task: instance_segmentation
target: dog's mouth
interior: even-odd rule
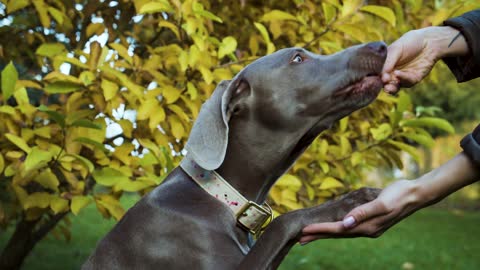
[[[376,97],[380,91],[383,86],[382,80],[381,79],[380,74],[374,73],[370,73],[365,76],[360,78],[361,79],[356,80],[352,83],[335,91],[334,96],[338,97],[342,96],[346,98],[351,98],[354,96],[360,95],[364,96],[365,95],[372,96]]]

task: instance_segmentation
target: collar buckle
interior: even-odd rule
[[[236,214],[237,223],[244,229],[248,231],[254,235],[258,235],[274,218],[272,209],[267,203],[263,204],[266,206],[262,206],[252,201],[248,201]]]

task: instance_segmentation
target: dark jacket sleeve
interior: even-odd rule
[[[453,27],[460,31],[465,38],[470,50],[469,55],[460,57],[449,57],[443,59],[452,72],[455,76],[458,82],[464,82],[475,78],[480,77],[480,8],[466,13],[458,17],[452,18],[445,21],[444,25]]]
[[[458,82],[464,82],[475,78],[480,77],[480,9],[468,12],[458,17],[452,18],[445,21],[444,25],[455,28],[461,32],[465,39],[469,47],[470,52],[468,55],[460,57],[449,57],[443,59],[452,72],[455,76]],[[473,132],[467,135],[461,140],[460,144],[465,153],[478,165],[480,166],[480,125],[478,125]]]

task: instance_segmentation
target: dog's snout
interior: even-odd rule
[[[366,45],[366,49],[375,54],[381,57],[385,57],[387,53],[387,47],[385,43],[383,42],[371,42]]]

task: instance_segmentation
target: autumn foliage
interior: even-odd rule
[[[320,1],[306,0],[283,1],[119,0],[62,1],[56,0],[1,0],[0,43],[1,88],[0,103],[0,226],[4,229],[14,224],[32,237],[23,243],[13,235],[2,256],[3,263],[14,245],[32,246],[48,232],[68,237],[68,213],[78,214],[86,205],[93,203],[104,217],[120,219],[125,212],[118,199],[127,192],[146,193],[159,184],[181,159],[183,146],[201,105],[210,95],[218,82],[231,78],[249,62],[283,47],[300,46],[317,53],[330,54],[357,43],[380,40],[391,41],[410,29],[440,23],[447,18],[473,8],[477,1],[424,1],[377,1],[337,0]],[[382,94],[374,104],[342,120],[331,130],[324,133],[272,190],[270,200],[278,213],[321,202],[358,185],[366,169],[384,166],[401,167],[400,152],[405,151],[416,157],[417,153],[411,142],[429,146],[434,142],[424,127],[436,127],[452,133],[453,127],[443,119],[415,115],[408,94],[402,94],[397,98]]]

